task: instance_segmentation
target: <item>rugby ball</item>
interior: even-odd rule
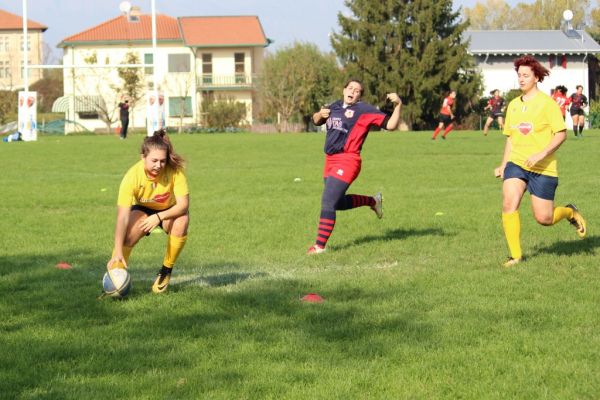
[[[129,292],[131,288],[131,279],[127,269],[121,268],[116,268],[107,271],[104,275],[102,282],[103,290],[106,295],[110,297],[117,298],[124,298]]]

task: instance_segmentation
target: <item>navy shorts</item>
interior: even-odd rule
[[[585,115],[584,110],[580,108],[571,108],[570,111],[571,116],[580,115],[582,116]]]
[[[504,170],[503,179],[517,178],[523,180],[527,185],[527,189],[532,195],[547,200],[554,200],[555,194],[558,184],[558,178],[528,171],[511,162],[508,162]]]

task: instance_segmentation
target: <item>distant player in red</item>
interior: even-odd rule
[[[570,113],[572,117],[573,121],[573,130],[576,137],[583,137],[582,132],[584,127],[585,119],[584,107],[586,107],[588,103],[587,97],[583,93],[583,87],[580,85],[576,85],[576,92],[570,96]]]
[[[336,211],[353,209],[358,207],[367,206],[373,210],[379,219],[383,214],[381,193],[371,196],[351,194],[346,194],[347,190],[360,173],[362,161],[360,155],[363,144],[371,128],[378,127],[388,130],[396,129],[400,120],[401,100],[395,92],[387,94],[387,100],[394,104],[393,113],[389,115],[371,105],[361,101],[364,89],[362,83],[355,79],[350,79],[343,88],[343,99],[339,100],[328,106],[323,107],[313,115],[312,120],[316,126],[326,124],[327,130],[324,149],[325,153],[325,164],[323,173],[324,183],[321,205],[321,210],[316,241],[308,250],[309,255],[319,254],[325,252],[325,247],[334,228],[336,221]]]
[[[504,129],[503,119],[504,115],[503,113],[505,104],[504,100],[500,95],[499,89],[495,89],[489,93],[493,96],[489,100],[487,105],[483,110],[490,110],[490,114],[487,119],[484,128],[484,134],[486,137],[490,126],[495,119],[497,119],[500,130]]]
[[[452,109],[456,96],[456,91],[452,90],[444,100],[440,111],[439,118],[439,123],[432,137],[432,140],[435,140],[440,131],[446,126],[446,128],[442,136],[444,140],[451,130],[452,130],[453,126],[454,115]]]
[[[562,85],[557,86],[552,94],[552,99],[558,104],[562,114],[564,120],[565,119],[567,106],[570,104],[570,100],[567,96],[567,88]]]

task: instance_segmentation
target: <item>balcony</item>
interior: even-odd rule
[[[256,74],[233,74],[227,75],[207,74],[201,74],[198,78],[197,86],[199,90],[222,89],[247,89],[255,87],[256,78]]]

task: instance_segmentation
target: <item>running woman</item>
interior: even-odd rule
[[[570,103],[570,99],[566,96],[567,92],[567,88],[563,85],[558,85],[555,89],[551,96],[556,103],[558,104],[562,114],[564,120],[566,116],[566,111],[567,107]]]
[[[152,286],[152,291],[157,294],[166,291],[174,265],[186,242],[189,222],[189,194],[187,181],[183,168],[184,159],[175,152],[165,130],[161,130],[144,139],[141,149],[141,159],[128,170],[121,182],[117,204],[117,215],[113,254],[107,264],[107,268],[126,268],[132,249],[141,238],[150,234],[153,229],[160,226],[168,235],[167,246],[162,266]]]
[[[571,102],[570,112],[573,122],[573,129],[575,137],[583,137],[582,132],[584,127],[585,119],[584,107],[586,107],[588,103],[587,97],[583,93],[583,86],[577,84],[576,89],[576,93],[573,93],[570,97],[570,104]]]
[[[435,140],[440,131],[446,126],[446,128],[442,136],[442,139],[446,139],[446,137],[453,128],[454,115],[452,111],[452,107],[454,103],[456,96],[456,91],[452,90],[445,98],[442,105],[439,115],[439,122],[438,126],[433,133],[432,140]]]
[[[400,118],[401,100],[396,93],[387,94],[387,99],[394,104],[393,112],[389,115],[361,101],[364,90],[363,84],[357,79],[350,79],[345,85],[343,91],[343,99],[321,109],[313,115],[313,121],[317,127],[326,123],[327,131],[324,149],[326,155],[323,175],[324,182],[318,231],[315,244],[308,249],[308,255],[323,253],[336,223],[336,211],[368,206],[375,212],[378,218],[383,217],[382,196],[379,192],[374,196],[368,196],[351,194],[346,195],[347,190],[360,173],[361,167],[361,159],[360,152],[371,127],[379,127],[389,130],[395,130],[399,124]]]
[[[509,268],[523,261],[520,239],[520,218],[518,209],[522,198],[527,189],[530,193],[534,217],[539,224],[546,226],[553,225],[564,219],[568,220],[575,228],[579,238],[586,237],[586,222],[574,205],[570,204],[563,207],[554,207],[555,192],[558,185],[557,162],[554,153],[566,139],[566,126],[558,106],[552,98],[539,90],[537,86],[550,73],[534,57],[527,55],[514,60],[514,65],[522,95],[512,100],[508,106],[504,133],[507,137],[502,163],[495,171],[495,176],[503,178],[503,195],[502,218],[504,231],[511,257],[502,265]]]
[[[484,135],[487,136],[489,128],[493,121],[497,118],[499,127],[502,131],[504,127],[503,122],[504,113],[503,115],[505,100],[501,97],[498,88],[490,92],[492,96],[489,100],[487,105],[483,110],[490,110],[490,114],[487,119],[484,128]]]

